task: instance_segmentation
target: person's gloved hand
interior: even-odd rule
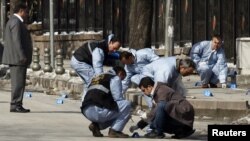
[[[221,88],[227,88],[227,84],[226,83],[222,83],[221,86]]]
[[[199,66],[207,65],[207,62],[199,62]]]
[[[137,111],[137,115],[138,115],[143,119],[147,119],[147,113],[145,111],[139,110]]]
[[[131,126],[129,129],[130,132],[132,133],[136,130],[140,128],[136,125],[135,126]]]
[[[147,119],[147,113],[145,111],[140,117],[143,119]]]
[[[219,88],[227,88],[227,84],[225,83],[218,83],[217,86]]]

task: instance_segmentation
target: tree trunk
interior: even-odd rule
[[[130,7],[129,24],[129,46],[130,48],[139,49],[149,47],[151,47],[151,33],[153,14],[153,0],[132,0],[131,3]]]

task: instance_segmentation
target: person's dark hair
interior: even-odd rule
[[[145,88],[147,88],[149,86],[154,86],[154,81],[149,77],[146,77],[142,78],[139,84],[139,88],[141,88],[143,86]]]
[[[126,72],[124,68],[119,66],[115,66],[114,68],[113,66],[113,69],[117,75],[119,72],[125,73],[123,74],[126,75]]]
[[[120,39],[115,36],[113,36],[110,40],[110,42],[120,42]]]
[[[195,69],[196,68],[196,64],[193,62],[194,61],[189,58],[184,58],[186,59],[182,59],[181,58],[180,63],[179,65],[184,67],[185,68],[189,68],[190,67]]]
[[[22,2],[18,2],[15,6],[13,11],[14,13],[18,13],[21,9],[26,10],[28,8],[26,4]]]
[[[130,59],[128,58],[134,55],[130,52],[124,51],[120,53],[120,55],[119,59],[122,60],[123,58],[128,59]]]
[[[220,34],[214,34],[213,33],[212,38],[216,38],[220,40],[222,40],[222,38]]]

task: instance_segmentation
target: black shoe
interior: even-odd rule
[[[212,88],[218,88],[217,84],[209,83],[211,89]]]
[[[160,138],[158,139],[163,138],[165,137],[165,134],[163,133],[159,133],[155,130],[152,130],[152,131],[144,135],[145,138]]]
[[[21,106],[19,106],[13,109],[10,109],[10,112],[25,113],[31,112],[30,111],[30,109],[26,109]]]
[[[116,131],[110,128],[108,134],[109,137],[112,138],[129,138],[129,135],[127,134],[122,133],[124,132]]]
[[[172,138],[177,139],[179,139],[187,137],[193,134],[195,131],[194,129],[193,129],[189,131],[181,134],[176,134],[173,136],[172,137]]]
[[[101,133],[99,128],[97,124],[93,122],[89,125],[89,130],[92,131],[93,136],[96,137],[103,137],[103,134]]]
[[[209,88],[208,84],[203,84],[202,83],[201,88]]]

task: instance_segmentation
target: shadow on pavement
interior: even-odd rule
[[[207,135],[201,134],[193,134],[193,135],[184,139],[181,140],[183,140],[187,139],[188,140],[207,140]]]
[[[78,111],[80,112],[76,111],[31,111],[31,113],[77,113],[78,114],[82,112]]]
[[[9,103],[9,101],[0,101],[0,103]]]

